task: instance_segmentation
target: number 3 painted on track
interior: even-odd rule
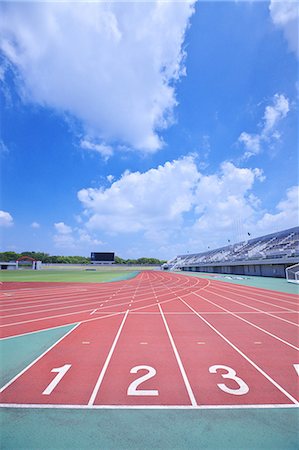
[[[146,370],[149,372],[148,373],[138,378],[130,384],[127,391],[127,395],[130,396],[158,396],[159,394],[158,390],[137,390],[137,388],[140,384],[153,377],[156,375],[156,371],[153,367],[145,365],[139,365],[141,366],[136,366],[131,369],[129,373],[136,373],[140,370]]]
[[[214,365],[209,368],[209,372],[212,373],[217,373],[218,369],[223,369],[227,371],[227,373],[221,375],[223,378],[228,379],[234,380],[239,386],[240,387],[236,389],[232,389],[228,387],[223,383],[220,383],[216,385],[223,391],[230,394],[237,395],[244,395],[248,393],[249,392],[249,388],[247,384],[239,377],[236,375],[236,371],[233,369],[227,366],[223,365]]]

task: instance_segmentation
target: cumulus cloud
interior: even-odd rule
[[[111,155],[111,145],[116,142],[144,151],[157,151],[163,144],[158,132],[172,123],[172,113],[176,105],[175,82],[185,73],[183,44],[186,29],[194,9],[194,0],[164,2],[105,2],[75,3],[61,2],[1,3],[1,50],[20,75],[16,79],[23,99],[56,109],[79,120],[87,137],[81,141],[81,146],[107,157]]]
[[[78,192],[78,197],[86,211],[91,215],[86,225],[90,230],[99,229],[117,233],[122,232],[129,233],[141,231],[150,231],[167,227],[177,228],[181,224],[184,213],[190,211],[193,203],[193,193],[199,174],[193,157],[187,156],[178,161],[168,162],[156,168],[143,173],[137,172],[125,172],[120,179],[112,183],[110,187],[106,189],[104,187],[83,189]]]
[[[281,29],[288,44],[289,50],[293,52],[299,57],[298,36],[298,23],[299,9],[297,0],[291,1],[292,0],[283,1],[271,0],[269,5],[270,13],[273,22],[277,27]]]
[[[239,142],[243,144],[246,150],[244,154],[244,159],[247,159],[252,156],[260,153],[262,149],[262,144],[270,144],[281,138],[278,128],[279,124],[287,115],[290,109],[289,100],[282,94],[276,93],[273,98],[272,105],[267,105],[265,109],[260,133],[252,134],[246,132],[242,132],[238,139]]]
[[[146,172],[125,172],[120,179],[113,182],[108,188],[104,187],[83,189],[78,192],[78,197],[84,209],[84,216],[88,218],[85,224],[86,229],[94,232],[99,231],[106,235],[134,233],[139,239],[144,236],[143,247],[147,244],[149,249],[155,248],[156,254],[169,255],[170,249],[174,252],[186,252],[187,248],[197,251],[202,250],[204,245],[212,240],[214,245],[221,245],[236,232],[236,223],[240,229],[252,225],[260,216],[261,202],[252,192],[255,183],[265,179],[262,170],[257,168],[239,168],[230,162],[224,162],[216,173],[205,175],[199,171],[195,156],[186,156],[180,159],[168,162]],[[243,233],[238,233],[234,240],[243,238]]]
[[[9,227],[13,225],[13,218],[9,212],[6,212],[2,210],[0,210],[0,226],[3,227]]]
[[[262,218],[258,221],[256,225],[258,230],[269,233],[284,229],[290,228],[294,226],[298,225],[299,215],[299,186],[293,186],[287,190],[285,197],[277,204],[276,208],[276,212],[272,213],[265,213]]]
[[[220,242],[224,245],[227,239],[242,240],[246,231],[257,217],[259,208],[259,201],[251,192],[256,181],[264,181],[265,178],[261,169],[255,168],[239,168],[230,162],[223,162],[218,173],[201,177],[197,186],[196,195],[196,204],[195,211],[199,217],[196,220],[192,228],[192,236],[201,236],[201,240],[215,245],[216,241]]]

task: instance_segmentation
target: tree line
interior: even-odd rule
[[[86,257],[80,256],[63,256],[49,255],[48,253],[31,251],[27,252],[17,253],[12,251],[8,251],[0,253],[0,261],[4,262],[8,262],[15,261],[23,256],[27,256],[46,264],[64,263],[65,264],[89,264],[91,259]],[[131,265],[136,264],[155,264],[159,265],[165,263],[166,261],[155,258],[148,258],[144,257],[136,259],[124,259],[115,255],[115,264],[127,264]]]

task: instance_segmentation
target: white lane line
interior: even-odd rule
[[[166,329],[169,338],[178,364],[188,393],[190,401],[192,406],[197,406],[197,403],[194,395],[189,381],[183,365],[177,349],[173,338],[169,328],[162,309],[160,304],[158,304],[159,309]]]
[[[195,295],[212,304],[223,310],[231,315],[244,322],[268,335],[277,340],[294,349],[299,352],[299,348],[294,345],[274,334],[255,324],[240,316],[235,313],[230,311],[214,302],[200,295],[195,293]]]
[[[93,310],[90,314],[91,315],[93,315],[97,310],[97,308]]]
[[[78,328],[81,323],[81,321],[70,330],[57,341],[39,356],[14,377],[0,389],[0,393],[1,393],[15,381],[28,370],[35,364],[51,350],[65,338],[77,328]]]
[[[45,328],[43,328],[39,330],[29,331],[28,332],[14,335],[12,335],[0,338],[0,342],[4,340],[6,340],[19,337],[20,336],[24,336],[28,334],[37,333],[53,329],[69,326],[77,324],[77,320],[73,322],[69,322],[65,324],[62,325]],[[80,323],[87,323],[92,321],[104,319],[118,315],[122,314],[126,311],[122,310],[124,311],[114,312],[106,312],[102,311],[98,313],[100,314],[104,314],[103,316],[90,318],[88,319],[81,320]],[[151,303],[149,304],[141,307],[137,307],[131,310],[130,309],[130,313],[142,310],[150,307],[154,305],[155,305],[155,303]],[[168,300],[165,300],[161,302],[162,304],[171,302],[176,299],[172,299]],[[10,324],[12,325],[16,325],[19,323],[13,323],[15,324]],[[61,316],[52,316],[55,318]],[[29,321],[30,324],[33,321]],[[88,310],[87,310],[83,312],[90,311]],[[41,319],[35,319],[38,320],[43,320]],[[50,317],[45,318],[49,319]],[[71,313],[74,314],[76,313]],[[24,322],[27,323],[29,322]]]
[[[219,331],[211,324],[204,318],[200,315],[186,302],[182,299],[179,299],[191,310],[204,322],[215,332],[226,342],[235,350],[245,359],[258,371],[269,381],[278,389],[290,400],[295,404],[299,406],[299,402],[281,386],[271,377],[248,357],[236,346]]]
[[[230,301],[241,305],[254,310],[261,313],[261,312],[272,317],[274,317],[280,320],[296,326],[299,327],[299,324],[280,317],[272,313],[267,311],[261,310],[258,308],[251,306],[247,304],[217,293],[212,291],[205,291],[210,293],[219,297],[224,298]],[[294,313],[298,313],[298,311],[291,310],[284,308],[282,309],[286,310],[282,312]],[[280,313],[280,310],[275,312]],[[276,306],[271,304],[270,304],[272,306]]]
[[[22,324],[31,324],[31,323],[50,319],[55,318],[84,313],[90,312],[90,308],[89,310],[84,310],[68,313],[61,314],[52,316],[46,316],[41,318],[28,320],[0,325],[0,328],[5,327],[14,326]],[[40,330],[29,331],[25,333],[16,334],[0,338],[0,341],[33,333],[61,327],[75,324],[79,321],[75,320],[72,322],[68,322],[62,325],[51,327],[47,327]],[[162,296],[163,297],[170,294],[165,293],[165,289],[167,289],[172,293],[170,289],[167,285],[161,283],[161,287],[163,294],[159,293],[160,303],[167,303],[175,300],[175,297],[171,299],[167,300],[161,300]],[[130,312],[138,311],[152,306],[157,303],[150,303],[149,305],[133,308]],[[81,320],[81,323],[85,323],[90,321],[97,320],[108,317],[111,317],[108,315],[105,317],[99,317]],[[209,279],[207,284],[198,289],[198,291],[203,290],[210,285]],[[115,306],[120,307],[127,304],[125,303],[114,305],[110,305],[107,307]],[[111,316],[117,315],[123,313],[124,311],[119,312],[111,313]],[[140,301],[146,301],[151,299],[153,297],[148,297]],[[189,293],[180,296],[183,297],[186,295],[189,295]]]
[[[122,321],[109,352],[101,372],[95,386],[91,396],[89,400],[88,405],[89,406],[93,405],[94,402],[101,385],[103,379],[114,351],[121,332],[129,312],[129,310],[127,310]]]
[[[250,287],[243,285],[236,289],[236,288],[232,287],[237,285],[227,284],[227,287],[222,285],[220,287],[217,280],[213,280],[213,286],[214,286],[220,289],[225,289],[225,291],[229,291],[244,296],[244,293],[248,292],[248,295],[256,295],[268,299],[270,295],[273,300],[277,300],[285,303],[289,303],[295,305],[299,303],[291,301],[291,298],[295,300],[295,296],[299,294],[291,293],[286,293],[268,289],[268,290],[261,288]],[[288,298],[290,300],[285,300],[284,297]]]
[[[199,409],[197,410],[218,409],[224,410],[227,409],[286,409],[298,408],[298,405],[292,404],[257,404],[235,405],[198,405],[194,406],[188,405],[89,405],[67,404],[27,404],[5,403],[0,403],[0,408],[8,408],[31,409],[119,409],[123,410],[130,409],[147,409],[156,410],[163,409],[170,410],[175,409],[188,410]]]

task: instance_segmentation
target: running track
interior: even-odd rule
[[[295,295],[163,272],[142,272],[136,278],[125,281],[101,284],[63,283],[3,283],[1,294],[1,335],[3,339],[74,323],[72,329],[21,372],[1,388],[0,406],[31,407],[81,408],[140,407],[172,408],[296,407],[299,403],[298,388],[299,365],[298,350],[298,297]]]

